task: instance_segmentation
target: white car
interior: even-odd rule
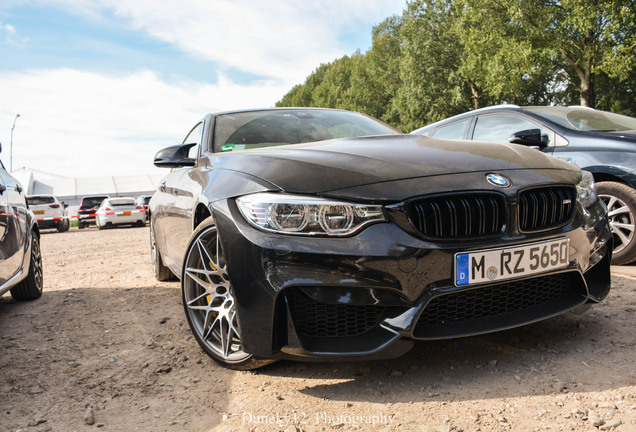
[[[146,212],[146,220],[150,220],[149,208],[148,206],[149,202],[152,197],[152,195],[143,195],[138,197],[136,201],[137,205],[143,206],[143,207]]]
[[[96,212],[96,224],[99,229],[103,229],[110,226],[127,224],[141,226],[145,226],[146,222],[146,213],[144,207],[136,203],[134,198],[130,197],[115,197],[105,199]]]
[[[60,232],[68,231],[70,226],[70,221],[64,205],[53,195],[30,195],[26,197],[30,209],[32,210],[40,228],[55,228]]]

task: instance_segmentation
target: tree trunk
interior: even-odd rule
[[[481,92],[479,88],[472,81],[468,80],[468,83],[471,89],[471,94],[472,94],[471,98],[473,103],[473,109],[475,110],[481,108]]]
[[[568,52],[561,48],[561,52],[568,64],[573,68],[579,79],[578,90],[580,94],[580,103],[582,106],[594,108],[595,104],[594,79],[594,75],[592,71],[594,66],[594,61],[586,62],[581,62],[583,65],[578,64]],[[570,82],[574,84],[571,79]]]
[[[583,72],[583,74],[580,74],[581,80],[580,86],[579,86],[581,106],[595,108],[595,99],[594,84],[593,75],[589,69]]]

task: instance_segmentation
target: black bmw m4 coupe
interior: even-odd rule
[[[207,114],[187,135],[182,144],[158,151],[154,163],[171,169],[150,200],[152,257],[157,279],[180,278],[185,315],[198,342],[207,354],[231,369],[253,369],[279,359],[310,360],[392,358],[407,352],[415,341],[468,336],[525,325],[569,311],[579,312],[608,296],[612,239],[604,204],[597,196],[592,174],[522,145],[489,143],[483,145],[404,134],[379,121],[358,113],[327,109],[283,108]]]

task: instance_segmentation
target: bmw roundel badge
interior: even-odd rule
[[[511,181],[507,178],[501,175],[496,174],[492,173],[490,173],[486,175],[486,177],[487,181],[491,184],[495,186],[502,187],[508,187],[511,185]]]

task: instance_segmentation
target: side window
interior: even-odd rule
[[[508,143],[510,136],[514,133],[529,129],[543,129],[538,125],[528,120],[514,115],[504,114],[488,115],[478,117],[473,134],[472,139],[480,141]]]
[[[182,143],[185,144],[195,143],[196,145],[190,148],[188,157],[190,158],[197,159],[199,154],[199,148],[201,144],[203,128],[203,122],[201,122],[195,126],[186,137]]]
[[[466,129],[469,123],[470,119],[463,120],[439,127],[432,135],[432,136],[436,138],[453,139],[457,139],[459,140],[464,139]]]

